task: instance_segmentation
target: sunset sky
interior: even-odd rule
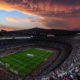
[[[59,29],[74,30],[80,30],[80,0],[0,0],[0,30],[3,29],[8,31],[15,30],[27,29],[36,27],[50,29]]]

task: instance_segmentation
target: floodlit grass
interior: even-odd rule
[[[1,65],[5,67],[6,67],[7,70],[9,70],[14,73],[18,75],[23,77],[23,76],[31,74],[34,70],[38,68],[41,63],[45,62],[45,60],[49,58],[49,57],[53,55],[53,53],[47,50],[43,50],[35,48],[32,48],[21,52],[17,52],[16,54],[7,55],[7,56],[0,58],[0,65]]]

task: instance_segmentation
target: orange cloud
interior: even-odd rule
[[[7,21],[16,22],[18,20],[16,18],[8,17],[6,19]]]
[[[35,20],[30,18],[20,19],[12,17],[7,17],[6,20],[8,21],[20,23],[22,23],[26,22],[24,23],[29,22],[27,23],[38,22],[36,21]]]
[[[73,10],[75,8],[76,9],[80,9],[80,8],[79,4],[78,6],[69,6],[57,4],[53,3],[53,5],[51,5],[48,3],[47,2],[43,3],[35,3],[35,4],[30,2],[27,0],[21,0],[20,3],[16,3],[18,2],[16,1],[17,2],[13,1],[15,3],[11,3],[11,1],[8,1],[8,2],[4,0],[0,0],[0,11],[1,9],[4,10],[8,10],[6,11],[13,10],[18,10],[24,12],[22,13],[26,13],[26,12],[30,14],[31,13],[32,14],[36,14],[43,13],[43,11],[47,12],[51,13],[49,12],[54,12],[54,13],[58,12],[62,12],[62,11],[66,13],[70,12],[72,8]],[[26,5],[24,5],[25,2]],[[37,0],[37,2],[38,2],[38,1]]]
[[[6,0],[0,0],[0,10],[5,10],[9,11],[16,10],[20,11],[25,14],[30,14],[34,16],[35,15],[40,16],[44,19],[43,21],[42,19],[43,23],[41,21],[42,25],[44,22],[44,25],[45,25],[47,21],[45,20],[50,20],[48,21],[52,24],[51,26],[47,25],[45,26],[48,27],[53,28],[57,28],[57,27],[54,27],[56,26],[51,23],[55,22],[56,22],[57,25],[57,22],[54,20],[58,20],[58,22],[59,24],[59,21],[63,21],[64,23],[64,21],[68,24],[61,28],[67,29],[71,29],[68,27],[70,26],[72,30],[73,27],[75,30],[77,24],[78,27],[79,29],[80,23],[79,24],[80,19],[78,19],[78,23],[76,18],[75,20],[75,15],[79,14],[78,17],[80,17],[80,12],[78,11],[78,12],[76,11],[75,13],[75,10],[78,10],[80,9],[80,6],[78,5],[68,5],[70,6],[66,5],[58,4],[54,3],[50,4],[52,3],[49,4],[48,2],[43,3],[45,2],[39,2],[41,3],[37,2],[42,0],[35,0],[38,1],[34,3],[33,4],[34,0],[14,0],[16,1],[11,0],[9,2],[9,0],[6,2]],[[34,22],[34,20],[28,19],[23,19],[9,18],[5,18],[9,21],[22,22]],[[73,26],[74,23],[75,28]],[[68,16],[71,18],[66,17]],[[12,1],[14,2],[12,3],[11,1]],[[28,2],[31,1],[33,2]],[[58,28],[60,28],[61,26],[59,27]],[[20,1],[22,2],[19,2]]]
[[[6,27],[2,28],[4,27],[0,27],[0,30],[12,31],[15,29],[9,28],[4,28]]]

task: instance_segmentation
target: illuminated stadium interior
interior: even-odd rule
[[[16,80],[19,79],[25,80],[34,79],[48,74],[56,68],[68,57],[70,53],[72,48],[70,47],[72,46],[67,43],[60,42],[54,39],[52,39],[46,38],[46,39],[39,37],[35,35],[33,38],[23,39],[25,38],[19,39],[18,39],[14,37],[14,40],[13,38],[2,40],[1,45],[5,45],[5,48],[4,46],[2,47],[0,57],[1,55],[0,61],[1,67],[3,72],[4,72],[5,76],[6,77],[4,78],[3,76],[1,79],[5,79],[7,77],[9,78],[7,79],[11,79],[12,78]],[[7,75],[11,75],[13,77],[11,77]],[[68,48],[68,52],[67,50]],[[5,71],[7,72],[5,72],[3,71]]]

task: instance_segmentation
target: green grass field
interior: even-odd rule
[[[0,58],[0,65],[4,66],[6,69],[20,76],[25,77],[23,76],[27,75],[31,74],[34,70],[38,68],[41,63],[45,62],[45,60],[47,60],[51,55],[52,57],[53,53],[47,50],[43,50],[35,48],[30,48],[32,49],[28,49],[24,51],[20,52],[18,52],[15,54],[8,55],[4,57]]]

